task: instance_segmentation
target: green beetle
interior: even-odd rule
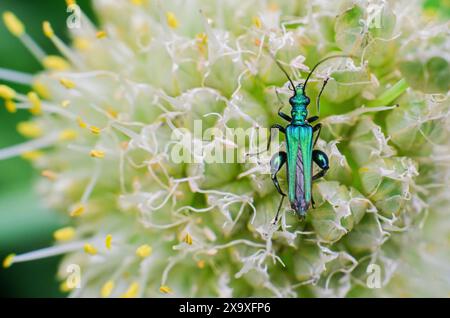
[[[271,125],[271,130],[276,129],[285,135],[286,141],[286,151],[282,151],[275,154],[272,158],[270,164],[271,174],[271,178],[277,190],[282,196],[274,222],[277,223],[279,212],[286,194],[282,191],[277,178],[277,174],[285,163],[287,169],[288,197],[291,207],[300,218],[304,218],[309,208],[315,204],[312,195],[312,182],[324,176],[329,168],[329,161],[327,155],[322,151],[314,149],[320,134],[322,125],[319,123],[313,126],[311,124],[319,119],[319,116],[308,117],[308,112],[307,108],[310,103],[310,99],[306,94],[306,88],[308,80],[318,65],[332,58],[343,57],[351,57],[346,55],[335,55],[326,58],[317,63],[308,75],[304,84],[295,85],[287,73],[275,58],[276,63],[287,77],[292,86],[294,91],[293,95],[289,100],[291,107],[291,116],[290,116],[278,110],[278,115],[290,123],[285,127],[278,124]],[[328,81],[326,78],[318,95],[317,102],[317,108],[320,109],[320,97]],[[317,174],[313,175],[313,162],[321,169]],[[269,150],[271,141],[272,134],[271,132],[266,149]]]

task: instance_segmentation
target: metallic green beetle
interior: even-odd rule
[[[311,205],[314,206],[314,201],[312,195],[312,182],[324,176],[329,168],[329,161],[327,155],[323,152],[314,148],[320,135],[321,126],[320,122],[314,126],[310,125],[319,119],[319,116],[308,117],[308,113],[307,108],[310,103],[310,99],[306,94],[306,85],[311,75],[317,67],[323,62],[332,58],[343,57],[350,57],[345,55],[335,55],[326,58],[317,63],[308,75],[304,84],[295,85],[287,73],[275,58],[277,64],[286,76],[294,89],[294,94],[289,100],[291,107],[291,116],[284,113],[279,110],[278,115],[290,123],[285,127],[278,124],[271,125],[271,129],[277,129],[286,136],[286,151],[282,151],[275,154],[272,158],[270,163],[271,171],[271,178],[277,190],[282,196],[274,222],[277,223],[279,212],[286,194],[282,191],[277,178],[277,174],[285,163],[287,170],[288,197],[291,207],[299,217],[303,219]],[[320,109],[320,97],[328,81],[326,78],[317,98],[317,108]],[[317,174],[313,175],[313,162],[321,169]],[[267,150],[269,150],[272,136],[270,133],[267,146]]]

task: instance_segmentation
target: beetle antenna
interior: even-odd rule
[[[292,87],[292,89],[295,93],[295,85],[294,83],[287,72],[273,54],[273,53],[269,51],[268,50],[269,54],[275,62],[280,69],[286,76],[288,79]]]
[[[320,91],[317,97],[316,103],[317,109],[318,114],[320,114],[320,99],[323,92],[330,78],[328,76],[324,81]]]
[[[334,55],[325,58],[319,61],[312,69],[309,73],[303,85],[303,89],[305,94],[306,94],[306,86],[311,76],[318,66],[324,62],[331,59],[336,58],[345,57],[350,58],[354,57],[351,55]]]

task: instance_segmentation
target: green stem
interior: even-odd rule
[[[367,106],[371,107],[376,106],[386,106],[390,104],[401,95],[405,92],[408,87],[408,85],[404,79],[401,79],[395,84],[390,88],[387,90],[376,99],[368,103]]]

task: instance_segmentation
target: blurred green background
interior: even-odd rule
[[[15,158],[10,160],[0,161],[0,260],[11,252],[21,253],[49,246],[52,242],[52,235],[53,231],[64,224],[66,220],[56,212],[45,209],[40,200],[34,191],[34,181],[38,174],[31,169],[29,163],[19,158]],[[59,292],[59,285],[55,275],[59,258],[55,257],[45,260],[16,264],[8,269],[0,269],[0,296],[7,297],[59,297],[64,295]],[[67,41],[67,30],[65,22],[69,15],[66,11],[65,0],[0,0],[0,15],[6,10],[12,10],[26,25],[27,31],[42,47],[49,54],[57,53],[50,41],[43,36],[41,29],[42,21],[49,20],[57,34]],[[0,68],[6,68],[32,74],[41,70],[41,66],[16,38],[11,35],[1,22],[0,27]],[[3,101],[0,101],[0,149],[24,141],[15,130],[18,122],[25,120],[30,116],[27,112],[20,111],[15,114],[10,114],[3,108]],[[439,15],[443,19],[448,19],[450,15],[450,0],[428,0],[423,3],[431,14]],[[89,0],[81,0],[77,2],[85,12],[94,20],[94,16],[89,4]],[[5,82],[0,79],[0,84],[7,84],[22,92],[27,92],[30,88]]]
[[[67,221],[60,215],[53,211],[48,211],[34,191],[34,181],[38,174],[32,170],[31,165],[26,161],[20,158],[0,161],[0,259],[13,252],[17,254],[49,246],[52,242],[52,232]],[[64,296],[59,291],[59,285],[55,275],[59,261],[58,256],[48,259],[32,262],[16,264],[8,269],[0,268],[0,296],[7,297],[53,297]],[[49,20],[57,34],[67,41],[67,35],[66,20],[70,13],[66,13],[66,5],[64,0],[0,0],[0,14],[7,10],[14,12],[26,25],[27,31],[42,47],[48,54],[57,54],[56,50],[48,39],[42,34],[42,21]],[[10,69],[32,74],[42,70],[41,66],[16,38],[12,36],[1,22],[0,27],[0,68]],[[9,146],[25,141],[16,131],[16,124],[29,118],[29,112],[19,111],[14,114],[8,113],[3,106],[3,101],[0,101],[0,149]],[[29,87],[6,82],[0,80],[0,84],[6,84],[21,92],[29,92]],[[89,16],[93,17],[88,0],[77,2]]]

